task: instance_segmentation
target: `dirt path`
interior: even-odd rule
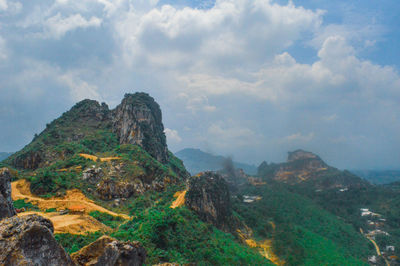
[[[67,209],[73,206],[83,206],[86,214],[92,211],[98,211],[109,214],[113,216],[117,216],[121,217],[125,219],[131,219],[128,215],[123,214],[119,214],[106,209],[96,204],[91,200],[86,197],[83,193],[76,189],[68,191],[67,192],[65,197],[59,198],[54,197],[52,198],[46,199],[35,196],[30,192],[29,183],[25,180],[19,180],[12,183],[12,199],[15,200],[24,199],[29,202],[33,204],[38,206],[42,210],[53,208],[58,210]]]
[[[176,200],[171,204],[170,208],[174,208],[179,207],[185,204],[185,196],[187,191],[185,190],[183,191],[179,191],[174,194],[174,197],[176,197]]]
[[[94,232],[101,231],[103,232],[112,230],[108,227],[92,217],[86,214],[71,214],[61,215],[57,212],[53,212],[47,213],[42,212],[28,211],[30,212],[19,213],[18,216],[24,216],[32,214],[37,214],[51,220],[53,224],[54,228],[54,233],[84,234],[88,232]]]

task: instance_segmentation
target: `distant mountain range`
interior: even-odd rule
[[[0,152],[0,161],[4,160],[10,156],[11,154],[12,156],[12,153],[4,152]]]
[[[224,168],[224,164],[228,158],[223,156],[210,154],[199,149],[187,148],[175,153],[176,156],[182,160],[187,170],[193,175],[194,175],[200,172],[207,171],[213,171],[220,170]],[[233,162],[234,167],[243,169],[246,173],[251,175],[257,173],[257,168],[256,166],[238,162]]]
[[[387,184],[400,181],[400,170],[351,170],[351,172],[365,179],[374,184]]]

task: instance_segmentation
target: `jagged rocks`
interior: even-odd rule
[[[103,174],[102,170],[100,167],[96,168],[97,167],[86,168],[82,173],[82,179],[87,181],[92,184],[96,184],[102,178]]]
[[[164,163],[167,162],[168,157],[168,153],[162,120],[161,111],[159,106],[152,97],[145,93],[137,93],[133,94],[126,94],[121,104],[117,106],[115,110],[113,110],[113,128],[119,138],[120,144],[136,144],[142,146],[145,150],[159,161]]]
[[[53,226],[50,220],[49,220],[37,215],[30,215],[23,217],[18,217],[16,216],[2,220],[0,223],[0,265],[52,265],[56,266],[61,265],[74,265],[68,254],[64,250],[57,242],[53,235]]]
[[[79,251],[71,255],[74,262],[78,265],[86,266],[90,265],[107,266],[139,266],[144,264],[146,256],[146,252],[144,248],[137,242],[121,242],[107,236],[103,236],[94,242],[84,247]]]
[[[191,209],[196,212],[203,221],[214,224],[218,228],[225,231],[231,231],[233,222],[230,198],[230,195],[226,181],[218,174],[211,172],[205,172],[190,178],[188,182],[188,189],[185,198],[185,204]]]
[[[0,220],[4,218],[11,217],[15,215],[16,213],[14,208],[13,205],[11,197],[11,178],[9,170],[7,168],[3,168],[1,169],[0,170]]]
[[[110,200],[116,198],[128,198],[134,194],[136,190],[137,187],[133,184],[129,182],[125,182],[115,181],[114,179],[108,178],[107,178],[98,183],[96,191],[100,198],[104,200]]]

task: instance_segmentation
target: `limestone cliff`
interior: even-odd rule
[[[152,97],[145,93],[136,93],[134,94],[126,94],[121,104],[117,106],[115,110],[113,110],[113,129],[116,133],[121,144],[136,144],[141,146],[154,157],[159,161],[164,163],[167,162],[168,153],[162,120],[161,110],[159,106]]]

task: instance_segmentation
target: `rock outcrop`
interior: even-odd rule
[[[206,222],[211,223],[220,229],[228,232],[232,231],[233,223],[229,189],[227,183],[221,175],[211,172],[204,172],[189,179],[187,192],[185,198],[185,204],[191,209],[196,212],[200,219]]]
[[[11,217],[15,215],[16,213],[14,208],[13,205],[11,197],[11,178],[9,170],[7,168],[3,168],[1,169],[0,170],[0,220],[4,218]]]
[[[27,215],[29,216],[19,217],[15,216],[10,218],[3,219],[0,223],[0,265],[52,265],[56,266],[61,265],[74,265],[74,264],[69,256],[59,244],[58,244],[53,235],[53,226],[50,220],[49,220],[37,215]]]
[[[78,265],[118,266],[139,266],[144,264],[146,256],[146,252],[144,248],[137,242],[121,242],[107,236],[103,236],[94,242],[84,247],[79,251],[71,255],[74,262]]]
[[[137,93],[133,94],[126,94],[121,104],[117,106],[115,110],[113,110],[113,129],[119,138],[120,144],[136,144],[142,146],[145,150],[159,161],[164,163],[167,162],[168,157],[168,153],[162,120],[161,111],[159,106],[152,97],[145,93]]]

